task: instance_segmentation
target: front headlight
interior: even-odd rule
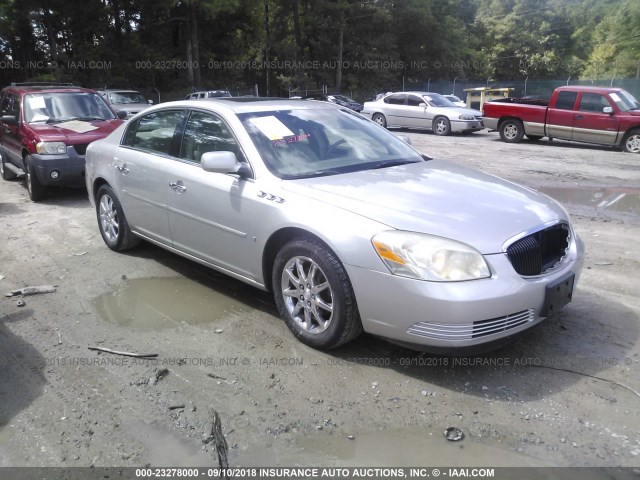
[[[67,151],[67,145],[63,142],[39,142],[36,146],[37,153],[42,154],[65,154]]]
[[[385,231],[374,236],[371,241],[377,253],[393,274],[417,279],[440,282],[459,281],[487,278],[491,276],[489,268],[483,256],[476,250],[470,246],[456,241],[441,237],[404,231]]]
[[[465,114],[461,114],[459,117],[459,119],[464,120],[475,120],[475,117],[473,115]]]

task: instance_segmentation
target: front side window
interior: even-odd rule
[[[122,145],[143,150],[169,155],[171,154],[173,141],[178,125],[182,123],[183,110],[164,110],[151,113],[143,116],[129,126],[124,136]]]
[[[110,120],[116,117],[101,96],[95,93],[71,92],[43,92],[25,95],[24,100],[24,111],[26,123],[57,123],[74,120],[92,121],[97,120]]]
[[[238,156],[239,152],[238,144],[227,126],[219,117],[206,113],[195,111],[191,114],[186,124],[180,150],[180,158],[194,162],[200,163],[202,155],[207,152],[218,151],[228,151],[232,152]]]
[[[565,110],[573,110],[576,98],[577,98],[577,92],[563,91],[558,93],[556,100],[556,104],[555,108]]]
[[[17,96],[12,94],[7,93],[3,98],[0,107],[0,114],[4,116],[5,115],[9,115],[18,118],[20,109],[19,108],[19,102]]]
[[[392,133],[380,128],[372,122],[345,109],[318,109],[314,108],[247,113],[238,115],[269,170],[280,178],[289,179],[315,177],[382,168],[408,163],[425,161],[422,156]]]
[[[420,106],[420,104],[425,103],[425,101],[419,97],[410,95],[407,100],[407,105],[410,106]]]
[[[586,92],[582,94],[578,110],[585,112],[594,112],[603,113],[603,108],[611,106],[606,98],[602,95],[597,93]]]

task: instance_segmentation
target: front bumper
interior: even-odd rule
[[[577,236],[561,269],[547,275],[525,278],[516,273],[505,254],[485,255],[492,273],[491,278],[462,282],[426,282],[347,265],[347,270],[355,292],[364,330],[371,334],[387,338],[393,341],[440,353],[454,353],[484,345],[498,344],[503,340],[529,329],[545,319],[541,314],[545,301],[546,287],[561,279],[571,272],[575,275],[574,289],[583,266],[584,245]]]
[[[451,128],[451,132],[464,132],[475,131],[483,129],[484,125],[482,121],[476,120],[472,121],[458,120],[450,120]]]
[[[77,153],[73,146],[68,146],[66,154],[53,155],[30,154],[31,164],[35,167],[37,178],[42,185],[53,186],[65,186],[80,187],[85,185],[85,156]],[[51,176],[53,171],[57,172],[57,179]]]

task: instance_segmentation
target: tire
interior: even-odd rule
[[[436,117],[433,121],[432,128],[434,135],[445,136],[449,135],[451,131],[451,127],[450,122],[446,117]]]
[[[288,243],[280,250],[275,258],[272,279],[275,300],[280,314],[289,328],[301,342],[313,348],[326,349],[335,348],[357,337],[363,331],[354,293],[350,281],[342,264],[336,256],[324,243],[312,238],[299,238]]]
[[[376,113],[372,116],[372,120],[379,125],[385,128],[387,127],[387,124],[386,119],[384,115],[380,113]]]
[[[507,119],[500,124],[499,131],[500,137],[503,142],[510,143],[515,143],[519,142],[523,139],[524,133],[524,129],[523,125],[521,121],[517,119]]]
[[[544,137],[537,135],[529,135],[525,134],[526,137],[531,141],[538,141],[542,139]]]
[[[96,197],[96,212],[100,232],[105,243],[111,250],[118,251],[123,251],[134,247],[140,244],[141,240],[131,232],[122,207],[113,189],[108,185],[102,185],[98,190]]]
[[[637,130],[632,130],[627,133],[624,138],[622,142],[622,148],[625,152],[632,153],[640,153],[640,129],[635,129]]]
[[[34,202],[39,202],[47,197],[47,187],[41,184],[37,176],[36,170],[32,163],[30,155],[27,155],[24,160],[25,166],[25,183],[30,199]]]
[[[7,181],[16,179],[17,175],[12,171],[7,168],[6,165],[5,158],[1,151],[0,152],[0,174],[4,180],[8,180]]]

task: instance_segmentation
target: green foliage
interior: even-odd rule
[[[235,93],[248,93],[258,84],[261,94],[286,95],[290,92],[302,93],[323,88],[374,92],[397,89],[404,85],[422,86],[430,82],[513,80],[578,77],[594,79],[639,75],[640,71],[640,0],[164,0],[85,0],[76,3],[63,0],[0,0],[0,78],[1,83],[29,80],[66,80],[89,86],[135,87],[148,92],[163,91],[163,99],[181,98],[193,88],[228,88]]]

